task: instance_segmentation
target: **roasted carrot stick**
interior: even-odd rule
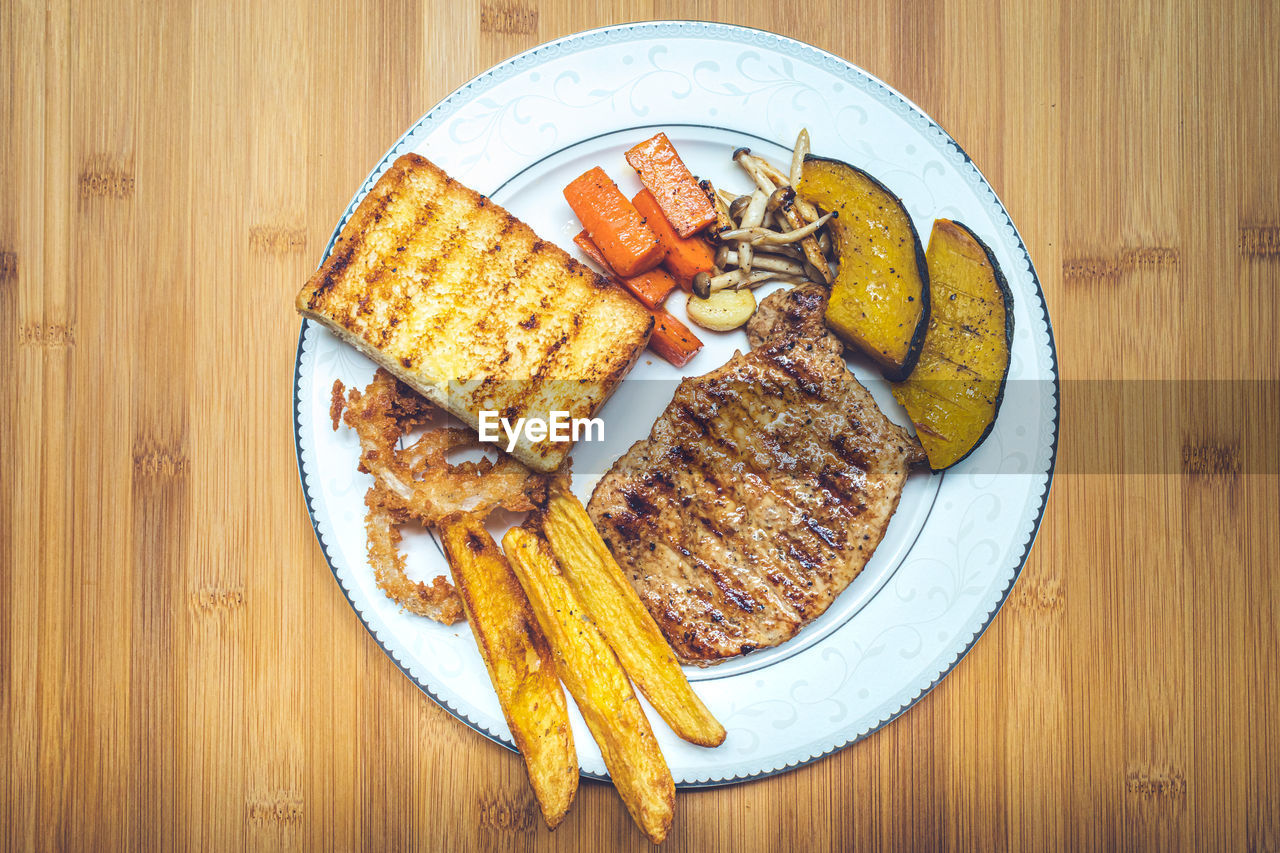
[[[625,155],[628,162],[638,173],[641,181],[652,194],[668,220],[680,237],[689,238],[715,220],[715,210],[665,134],[661,133],[629,149]]]
[[[664,310],[652,310],[655,320],[655,324],[648,346],[654,352],[677,367],[683,367],[704,345],[685,325]]]
[[[677,282],[668,272],[661,268],[657,268],[633,277],[621,279],[623,283],[637,298],[644,305],[652,310],[660,309],[668,294],[677,287]]]
[[[661,308],[661,302],[675,285],[675,280],[660,270],[654,270],[639,277],[625,278],[617,275],[584,230],[574,237],[575,244],[610,277],[621,281],[648,308],[655,318],[655,323],[648,348],[677,367],[682,366],[702,348],[703,344],[685,325]],[[659,272],[666,279],[666,290],[656,302],[650,300],[633,283],[654,275]]]
[[[618,278],[617,274],[609,264],[600,250],[590,238],[588,232],[584,229],[574,236],[574,243],[595,263],[600,267],[608,277]]]
[[[633,277],[618,277],[585,230],[574,237],[575,244],[611,278],[617,279],[625,287],[643,304],[650,309],[659,309],[667,296],[676,286],[676,280],[660,267]]]
[[[640,215],[603,170],[596,166],[571,182],[563,191],[564,196],[595,244],[599,247],[613,269],[621,276],[634,276],[654,268],[662,261],[665,250]]]
[[[673,228],[649,189],[643,189],[631,200],[667,251],[662,264],[684,290],[691,293],[693,279],[699,272],[712,272],[716,253],[699,234],[687,239],[681,237]]]

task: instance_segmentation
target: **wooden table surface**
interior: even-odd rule
[[[289,398],[299,322],[291,303],[355,188],[393,140],[453,87],[519,50],[576,30],[628,20],[682,16],[747,24],[803,39],[845,57],[895,86],[948,128],[988,177],[1024,235],[1052,312],[1065,388],[1060,467],[1039,539],[1009,601],[969,657],[912,711],[865,741],[803,769],[750,784],[680,794],[669,849],[919,848],[1280,849],[1280,637],[1280,478],[1246,452],[1252,420],[1183,408],[1113,407],[1098,382],[1143,379],[1280,380],[1280,240],[1280,7],[1274,2],[829,2],[820,4],[527,0],[508,3],[92,2],[9,0],[0,5],[0,346],[4,376],[0,433],[2,827],[4,848],[645,848],[610,786],[585,782],[567,821],[552,835],[541,826],[519,757],[469,731],[421,694],[369,637],[331,577],[307,519],[296,470]],[[1137,471],[1124,455],[1167,444],[1177,462]]]

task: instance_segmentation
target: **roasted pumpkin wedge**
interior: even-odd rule
[[[923,247],[913,223],[900,199],[871,175],[845,162],[807,155],[797,191],[810,202],[838,215],[828,226],[838,255],[839,267],[826,312],[827,325],[845,341],[873,358],[891,381],[901,381],[911,373],[919,355],[929,317],[929,275]]]
[[[970,229],[960,223],[943,219],[934,222],[927,253],[931,299],[930,317],[919,359],[909,378],[893,386],[893,394],[910,415],[932,470],[949,468],[969,455],[990,433],[1001,403],[1010,361],[1014,324],[1012,294],[992,252]]]

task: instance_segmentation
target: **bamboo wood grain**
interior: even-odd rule
[[[543,829],[517,757],[468,730],[422,696],[367,635],[323,564],[298,488],[288,400],[297,330],[291,295],[317,263],[334,223],[369,168],[403,130],[458,84],[512,54],[572,31],[628,20],[686,17],[746,24],[798,37],[852,60],[907,94],[957,138],[1003,198],[1033,255],[1054,320],[1064,385],[1060,470],[1038,542],[1005,608],[966,660],[909,713],[862,743],[793,773],[726,789],[680,793],[669,849],[1280,849],[1280,476],[1249,468],[1250,423],[1275,422],[1265,409],[1225,418],[1186,399],[1138,413],[1085,398],[1089,380],[1280,379],[1280,101],[1280,13],[1274,3],[966,1],[811,4],[530,0],[462,4],[42,2],[0,4],[0,510],[0,749],[0,847],[7,849],[643,849],[646,845],[608,785],[585,783],[568,818],[553,835]],[[1089,463],[1128,455],[1181,460],[1143,475]]]

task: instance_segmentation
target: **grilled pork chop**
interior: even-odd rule
[[[805,286],[765,298],[747,332],[754,349],[705,376],[684,380],[647,438],[633,445],[599,483],[588,506],[592,519],[682,661],[704,665],[783,642],[826,610],[871,558],[898,503],[909,466],[925,460],[917,440],[885,417],[867,390],[846,370],[840,342],[828,333],[822,320],[827,292],[818,286]]]
[[[302,315],[318,320],[428,399],[475,427],[483,410],[494,410],[514,423],[520,416],[548,419],[552,411],[565,411],[570,418],[590,417],[605,402],[644,349],[654,320],[634,298],[536,235],[531,228],[488,199],[457,182],[422,156],[407,154],[397,159],[367,194],[343,230],[328,259],[300,291],[295,304]],[[512,455],[541,472],[557,469],[570,449],[570,441],[532,441],[522,434]]]

